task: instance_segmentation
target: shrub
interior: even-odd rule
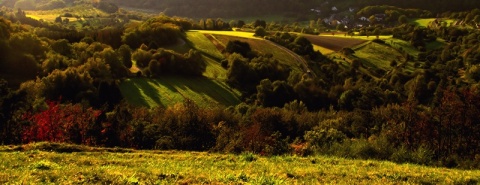
[[[31,125],[25,126],[23,134],[23,142],[27,143],[37,141],[64,142],[71,142],[81,144],[96,144],[99,137],[95,132],[100,130],[95,122],[100,113],[100,111],[89,108],[85,108],[78,104],[73,105],[73,104],[62,105],[57,102],[48,102],[48,109],[31,115],[25,115],[25,119],[31,121]]]
[[[345,134],[333,128],[326,129],[324,128],[318,128],[318,127],[314,129],[314,130],[306,132],[304,137],[309,146],[314,151],[321,149],[321,148],[330,147],[335,143],[339,143],[343,142],[346,138]]]

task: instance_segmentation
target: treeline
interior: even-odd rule
[[[198,1],[188,0],[180,2],[173,0],[160,1],[148,0],[141,0],[139,1],[112,1],[117,4],[123,6],[152,9],[164,10],[167,15],[173,15],[199,18],[212,17],[225,17],[229,18],[236,17],[265,16],[263,15],[282,15],[304,19],[306,14],[310,13],[310,9],[319,9],[324,16],[334,13],[331,9],[334,6],[344,11],[350,8],[381,5],[387,5],[410,9],[410,8],[428,10],[436,14],[449,11],[462,11],[469,10],[473,7],[479,7],[480,3],[476,1],[464,0],[455,1],[441,0],[423,0],[419,1],[411,0],[400,1],[392,0],[370,0],[348,1],[344,0],[336,1],[319,0],[309,1],[279,0],[275,1],[271,0],[263,1],[247,0],[249,1],[232,0],[223,2],[219,2],[210,0],[204,0]],[[317,14],[311,13],[314,17]]]
[[[150,109],[129,106],[121,103],[109,111],[103,111],[79,104],[58,104],[58,102],[49,102],[46,108],[34,113],[25,112],[20,109],[14,112],[16,121],[6,121],[0,128],[0,139],[3,144],[14,144],[40,141],[63,142],[98,146],[117,147],[125,147],[141,149],[170,149],[225,152],[231,153],[252,152],[267,156],[271,155],[292,154],[300,155],[323,154],[340,156],[349,158],[389,160],[401,163],[405,162],[429,165],[466,168],[478,168],[480,164],[478,160],[479,128],[478,124],[480,99],[475,89],[445,89],[438,105],[432,108],[426,108],[412,102],[377,107],[369,110],[340,111],[334,110],[308,111],[303,102],[293,101],[280,108],[269,108],[243,104],[226,108],[218,107],[200,108],[189,100],[171,107]],[[1,98],[2,105],[22,96],[17,93],[12,93]],[[2,106],[3,113],[8,113],[10,106],[21,106],[17,102],[9,106]],[[8,90],[2,86],[2,92],[8,94]]]

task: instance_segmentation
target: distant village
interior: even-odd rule
[[[360,28],[365,26],[369,26],[372,20],[368,17],[363,16],[359,17],[357,17],[356,12],[359,8],[349,7],[348,9],[342,10],[338,8],[335,6],[330,6],[328,1],[324,3],[320,6],[322,7],[329,6],[328,10],[330,10],[330,15],[322,20],[326,25],[335,26],[340,25],[344,25],[345,29],[354,28]],[[386,16],[386,14],[377,14],[373,15],[373,16],[375,20],[373,21],[377,22],[381,22],[385,20]],[[314,8],[310,9],[310,11],[318,15],[322,15],[322,8]]]

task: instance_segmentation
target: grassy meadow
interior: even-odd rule
[[[186,31],[187,37],[187,43],[193,48],[202,52],[202,54],[207,55],[216,59],[223,59],[224,57],[223,55],[209,39],[204,35],[203,30],[202,32],[198,31],[188,31],[187,33]]]
[[[255,37],[253,32],[235,31],[223,31],[205,30],[198,30],[198,32],[205,34],[223,35],[230,36],[246,38],[253,39],[257,39],[261,40],[264,38],[256,37]]]
[[[49,143],[36,143],[20,146],[0,146],[0,158],[5,159],[0,161],[0,183],[5,184],[476,184],[480,182],[480,171],[428,167],[410,164],[397,164],[390,162],[367,160],[355,160],[332,157],[320,156],[303,157],[295,156],[261,156],[249,153],[237,154],[223,154],[204,152],[166,151],[159,151],[155,150],[147,151],[105,148],[94,148],[83,146]]]
[[[240,103],[239,97],[240,93],[230,88],[222,82],[206,78],[193,78],[177,76],[165,76],[156,79],[140,78],[134,78],[128,79],[121,83],[120,88],[122,93],[127,101],[133,105],[151,107],[155,107],[160,106],[165,107],[183,102],[183,100],[187,98],[193,100],[198,105],[202,107],[211,106],[228,106]]]
[[[427,27],[428,27],[429,23],[434,21],[438,18],[420,18],[418,19],[411,19],[409,22],[418,26]],[[443,22],[446,22],[447,26],[451,26],[449,25],[455,21],[456,20],[450,19],[442,19]]]
[[[361,59],[363,64],[365,67],[380,68],[384,70],[389,70],[391,69],[390,62],[394,60],[398,62],[400,62],[404,60],[404,59],[403,55],[396,50],[392,48],[385,45],[379,44],[374,42],[370,42],[370,43],[356,50],[354,56],[355,56]]]
[[[222,35],[215,35],[213,36],[225,46],[230,41],[237,40],[249,43],[250,47],[254,50],[259,52],[263,54],[272,54],[274,58],[276,58],[279,62],[281,64],[288,66],[293,70],[302,71],[302,64],[297,61],[300,60],[304,60],[298,58],[299,56],[291,52],[287,49],[281,46],[279,46],[267,40],[253,39],[247,37],[243,37],[226,35],[220,34]]]

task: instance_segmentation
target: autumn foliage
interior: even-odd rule
[[[30,125],[25,126],[23,130],[23,136],[22,138],[24,143],[39,141],[62,142],[68,142],[91,145],[96,143],[97,139],[95,137],[94,132],[98,132],[101,127],[97,125],[96,121],[101,112],[92,108],[86,108],[79,104],[60,104],[54,101],[47,101],[48,107],[46,110],[36,113],[23,115],[26,120],[30,121]]]

